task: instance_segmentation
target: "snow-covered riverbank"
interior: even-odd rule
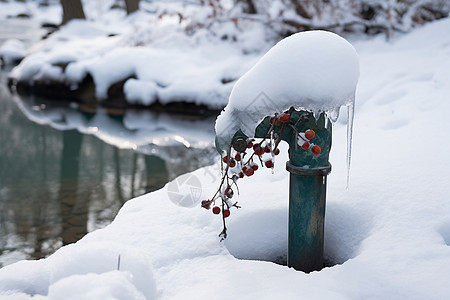
[[[260,23],[244,19],[238,24],[230,17],[218,22],[212,22],[208,26],[200,25],[189,33],[189,27],[184,23],[198,19],[199,24],[206,24],[214,12],[210,6],[200,6],[196,4],[186,4],[185,10],[189,21],[184,20],[170,4],[162,8],[143,1],[141,10],[127,17],[122,10],[113,9],[103,11],[104,15],[94,21],[73,20],[34,46],[20,65],[10,73],[10,83],[17,86],[18,90],[28,90],[34,93],[91,103],[100,103],[104,105],[121,106],[125,104],[150,106],[154,104],[165,105],[175,102],[180,102],[206,106],[211,109],[219,109],[225,106],[234,81],[253,65],[256,61],[278,38],[272,29]]]
[[[274,174],[267,170],[261,170],[240,182],[239,210],[232,210],[228,223],[229,236],[225,242],[218,242],[222,219],[199,207],[200,200],[211,196],[218,184],[220,168],[213,166],[200,169],[187,176],[201,181],[201,195],[191,208],[173,203],[174,186],[170,184],[158,191],[132,200],[126,203],[110,226],[89,234],[78,243],[64,247],[48,258],[38,261],[23,261],[0,269],[0,292],[4,299],[96,299],[112,297],[119,299],[275,299],[446,299],[450,293],[448,282],[450,275],[450,193],[449,122],[447,116],[449,109],[450,79],[450,19],[429,24],[395,41],[386,42],[382,38],[354,43],[360,57],[361,74],[357,92],[350,191],[346,191],[346,151],[344,117],[335,124],[331,157],[333,172],[329,175],[325,235],[325,256],[333,266],[306,275],[270,261],[283,261],[287,246],[287,218],[288,178],[282,157],[286,160],[286,145],[276,163]]]

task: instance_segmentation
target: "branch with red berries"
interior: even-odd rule
[[[240,208],[237,201],[232,198],[235,196],[235,190],[239,194],[237,182],[239,179],[252,176],[259,168],[259,166],[273,170],[275,163],[275,158],[280,152],[278,146],[281,141],[281,136],[285,128],[289,127],[295,132],[296,144],[304,150],[309,150],[316,156],[320,154],[321,148],[310,141],[315,137],[315,133],[311,128],[303,132],[298,132],[294,124],[290,123],[290,114],[287,113],[277,114],[269,119],[269,127],[264,137],[259,139],[251,138],[246,138],[243,146],[239,148],[231,147],[229,151],[221,155],[221,162],[222,176],[219,187],[213,196],[210,199],[201,201],[201,206],[208,210],[212,210],[213,214],[222,215],[223,229],[219,235],[223,241],[227,236],[226,218],[230,217],[230,208]]]

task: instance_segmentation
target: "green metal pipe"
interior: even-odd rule
[[[290,172],[288,248],[288,266],[304,272],[309,272],[323,269],[324,231],[325,210],[326,198],[326,182],[327,176],[331,171],[331,166],[329,162],[329,153],[331,148],[332,132],[332,125],[323,112],[317,119],[311,113],[303,111],[291,111],[291,119],[295,126],[297,132],[304,132],[309,129],[315,130],[315,136],[311,141],[322,148],[321,153],[317,156],[308,151],[302,149],[297,145],[296,132],[288,130],[283,133],[282,137],[289,145],[289,160],[286,165],[286,169]]]
[[[326,196],[326,177],[331,170],[331,166],[316,168],[303,168],[292,165],[291,162],[287,162],[286,168],[290,173],[289,214],[288,247],[288,266],[305,272],[309,272],[322,269],[323,265],[324,223]]]
[[[326,178],[332,169],[329,160],[332,138],[332,126],[325,113],[321,113],[317,119],[312,112],[296,110],[292,108],[288,111],[290,116],[288,125],[274,130],[281,138],[289,144],[289,157],[290,161],[285,165],[290,174],[289,210],[288,251],[288,266],[306,272],[323,269],[324,227],[326,195]],[[321,147],[321,154],[315,155],[309,150],[304,150],[299,144],[299,133],[304,133],[309,129],[314,130],[315,135],[310,142]],[[255,131],[255,137],[266,138],[270,127],[270,118],[268,117],[259,124]]]

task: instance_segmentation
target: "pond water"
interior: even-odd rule
[[[6,86],[7,71],[2,71],[0,81],[0,267],[22,259],[37,259],[47,256],[63,245],[77,241],[88,232],[105,226],[111,222],[124,202],[139,195],[159,189],[177,176],[212,163],[216,157],[212,142],[214,138],[214,117],[199,119],[190,117],[159,114],[141,110],[111,111],[104,109],[86,109],[77,105],[33,97],[21,97],[11,94]],[[14,32],[1,30],[0,41],[14,36]],[[18,37],[30,42],[28,36],[23,35]]]

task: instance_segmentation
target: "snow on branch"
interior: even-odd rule
[[[237,26],[242,20],[259,22],[274,29],[282,37],[299,31],[318,29],[324,29],[342,33],[353,33],[376,34],[381,33],[390,34],[395,31],[406,32],[427,22],[449,16],[450,6],[448,0],[415,0],[405,1],[397,0],[393,1],[371,0],[358,1],[352,0],[277,0],[273,1],[263,0],[258,1],[250,0],[203,0],[201,1],[183,1],[182,11],[177,12],[181,20],[187,20],[186,29],[190,34],[199,28],[212,28],[214,23],[218,22],[231,21]],[[205,10],[190,10],[185,8],[190,5],[207,9]]]

